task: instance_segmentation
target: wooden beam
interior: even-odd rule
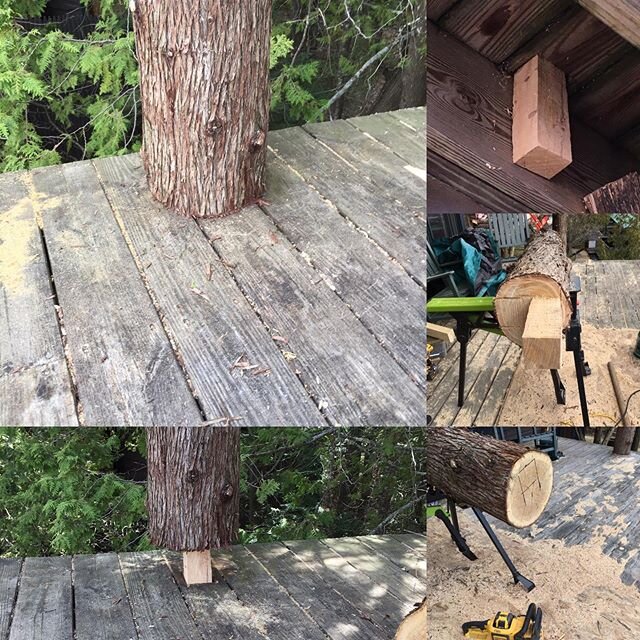
[[[608,184],[588,195],[585,200],[588,211],[592,213],[627,213],[640,214],[640,174],[636,173],[632,173],[618,180]]]
[[[455,331],[451,328],[444,326],[432,323],[427,323],[427,335],[437,340],[443,341],[447,344],[453,344],[456,340]]]
[[[614,31],[638,48],[640,48],[640,0],[578,0],[579,4],[595,16]]]
[[[211,557],[209,549],[204,551],[191,551],[183,552],[183,575],[187,585],[210,583],[213,582]]]
[[[564,349],[563,332],[563,310],[559,299],[534,297],[530,302],[522,338],[523,348],[523,361],[525,365],[547,370],[560,369],[562,365]]]
[[[551,63],[536,55],[519,69],[514,76],[512,140],[513,144],[513,162],[549,180],[572,163],[572,158],[566,81],[564,73]]]
[[[427,35],[429,43],[427,74],[427,89],[429,109],[427,132],[429,151],[525,205],[528,211],[563,212],[584,212],[583,197],[607,182],[614,180],[637,168],[637,159],[627,152],[612,145],[600,135],[572,120],[571,127],[573,134],[573,164],[549,181],[513,164],[511,143],[513,83],[510,77],[501,73],[494,64],[429,22]]]

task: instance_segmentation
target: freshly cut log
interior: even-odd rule
[[[560,369],[562,365],[564,349],[562,319],[563,321],[563,311],[559,300],[555,298],[542,298],[536,297],[531,299],[524,330],[522,337],[523,343],[523,362],[528,366],[543,369]]]
[[[590,194],[585,199],[585,203],[590,213],[617,213],[622,212],[627,213],[640,214],[640,173],[633,173],[613,182],[607,184]]]
[[[520,528],[530,526],[539,518],[549,500],[553,483],[553,472],[551,460],[546,454],[514,443],[480,435],[463,428],[444,427],[427,429],[426,463],[427,481],[459,503],[476,507],[513,526]]]
[[[401,623],[396,633],[394,640],[425,640],[427,637],[427,608],[426,597],[420,606],[407,615]]]
[[[560,332],[568,326],[571,316],[571,305],[569,293],[571,262],[567,257],[561,237],[555,231],[547,230],[533,236],[522,255],[498,291],[495,300],[495,308],[497,319],[505,335],[518,345],[523,346],[523,336],[532,298],[554,299],[559,301],[561,308],[561,325]],[[539,313],[536,305],[531,313]]]

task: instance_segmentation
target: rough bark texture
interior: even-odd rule
[[[569,294],[570,276],[572,265],[566,254],[564,244],[559,234],[554,231],[544,231],[533,236],[519,260],[497,292],[495,303],[495,308],[498,321],[506,336],[517,344],[522,345],[522,334],[526,321],[529,303],[532,297],[559,298],[563,309],[563,329],[569,324],[571,313],[571,306]]]
[[[588,210],[592,213],[629,213],[640,214],[640,174],[636,173],[632,173],[616,181],[610,183],[592,193],[585,198],[585,202]]]
[[[553,230],[557,232],[561,239],[566,253],[567,250],[568,240],[568,214],[564,213],[559,213],[553,215]]]
[[[516,527],[530,526],[539,516],[548,502],[552,484],[552,465],[548,455],[511,442],[498,440],[471,432],[463,428],[448,427],[427,429],[426,466],[428,483],[438,488],[459,503],[474,506]],[[526,496],[527,510],[526,519],[521,512],[514,520],[514,500],[520,500],[521,494]]]
[[[137,54],[140,68],[140,84],[143,113],[143,144],[142,155],[150,191],[160,202],[186,216],[217,217],[225,215],[254,202],[264,193],[264,171],[269,113],[269,67],[271,0],[241,0],[228,4],[221,0],[198,0],[192,3],[163,0],[136,0],[134,12]]]
[[[155,427],[148,429],[148,491],[147,504],[150,538],[154,544],[176,551],[194,551],[219,548],[235,541],[239,524],[239,449],[240,429],[236,427]]]

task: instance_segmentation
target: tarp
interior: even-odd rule
[[[499,251],[490,230],[486,229],[469,228],[458,236],[437,242],[433,248],[440,263],[456,263],[447,267],[456,271],[456,276],[463,281],[467,281],[475,296],[491,296],[495,295],[499,286],[506,279],[506,273],[503,269]]]

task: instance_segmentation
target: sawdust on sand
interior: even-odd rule
[[[619,381],[625,400],[634,391],[640,388],[640,360],[632,356],[639,331],[630,329],[598,328],[588,324],[582,324],[582,341],[585,358],[591,367],[591,374],[585,378],[586,394],[592,426],[612,426],[620,419],[620,414],[607,365],[611,360],[616,366]],[[550,373],[546,371],[528,368],[521,358],[505,398],[498,424],[505,426],[531,424],[534,418],[537,426],[581,426],[582,421],[573,355],[566,352],[560,375],[566,388],[566,405],[557,404]],[[640,392],[630,400],[628,414],[632,425],[640,425]]]
[[[623,566],[601,552],[601,542],[592,541],[586,545],[567,546],[560,540],[525,540],[511,532],[501,532],[501,539],[518,568],[537,585],[530,594],[512,583],[510,574],[478,523],[462,511],[460,515],[460,524],[466,539],[479,560],[471,562],[456,550],[442,523],[429,521],[427,543],[428,640],[462,640],[461,624],[466,621],[488,619],[501,610],[523,615],[531,601],[543,609],[543,627],[545,640],[630,640],[637,637],[640,626],[640,589],[622,583],[620,576]]]

